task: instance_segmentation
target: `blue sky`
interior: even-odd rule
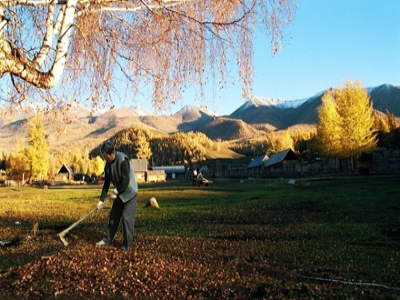
[[[253,84],[253,95],[284,100],[295,100],[307,98],[327,89],[344,83],[347,79],[360,80],[364,87],[373,87],[386,83],[400,86],[400,0],[298,0],[298,7],[293,24],[285,29],[286,37],[283,49],[272,58],[270,48],[270,37],[258,35],[255,44],[255,74]],[[206,90],[205,103],[194,99],[195,95],[189,92],[185,94],[184,99],[173,106],[165,114],[174,113],[187,104],[198,106],[206,104],[209,111],[222,115],[229,115],[246,101],[242,98],[241,86],[238,81],[237,85],[228,84],[225,90],[217,91]],[[137,103],[147,111],[152,112],[151,101],[145,101]]]

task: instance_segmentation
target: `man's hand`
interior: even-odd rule
[[[117,198],[118,194],[119,194],[117,189],[115,188],[113,192],[110,197],[113,201],[114,200]]]
[[[103,208],[104,204],[104,202],[100,201],[99,201],[97,205],[97,209],[99,210]]]

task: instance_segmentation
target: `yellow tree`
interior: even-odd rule
[[[362,87],[360,81],[353,82],[348,80],[345,87],[340,87],[335,90],[327,92],[323,97],[323,104],[319,112],[319,118],[320,122],[317,127],[317,136],[322,152],[328,155],[335,156],[350,157],[362,151],[370,151],[376,144],[376,137],[373,131],[373,106],[370,100],[367,90]]]
[[[100,156],[95,156],[97,157],[92,158],[89,163],[90,163],[91,174],[89,175],[97,175],[95,176],[101,175],[104,170],[104,165],[105,163]]]
[[[389,130],[389,131],[397,128],[398,126],[395,115],[392,113],[390,113],[387,109],[386,111],[386,115],[387,123]]]
[[[374,129],[377,131],[381,131],[386,133],[390,132],[390,129],[387,120],[380,114],[375,111],[373,116],[374,120]]]
[[[25,164],[23,152],[19,151],[18,151],[11,156],[10,157],[7,163],[7,176],[10,178],[23,181],[24,179],[25,168]]]
[[[320,147],[321,154],[328,156],[336,156],[341,150],[340,137],[341,133],[340,122],[340,117],[336,108],[335,96],[333,91],[328,91],[323,95],[322,100],[322,105],[319,109],[318,114],[320,122],[317,127],[317,135],[318,143]]]
[[[90,163],[90,168],[91,172],[90,175],[101,175],[104,170],[104,165],[105,163],[100,156],[95,156],[97,157],[92,158],[89,163]]]
[[[137,132],[137,136],[135,141],[135,145],[136,157],[139,159],[150,159],[152,155],[152,153],[149,140],[149,136],[142,130]]]
[[[253,68],[253,44],[256,27],[270,37],[271,44],[264,47],[272,49],[273,53],[280,49],[283,38],[283,29],[292,22],[296,7],[295,0],[101,0],[94,1],[76,0],[43,1],[35,0],[2,0],[0,6],[0,75],[9,88],[6,101],[18,103],[32,99],[31,95],[44,98],[48,103],[54,103],[65,95],[69,95],[70,99],[87,99],[94,104],[106,104],[112,93],[124,97],[126,88],[135,94],[144,86],[151,86],[153,104],[157,107],[173,103],[182,97],[182,91],[196,83],[201,96],[201,86],[212,75],[223,88],[227,81],[232,65],[237,65],[238,75],[242,83],[244,96],[251,92]]]
[[[27,133],[27,139],[28,147],[25,148],[24,151],[28,164],[28,168],[31,176],[37,179],[42,179],[47,178],[49,167],[49,152],[47,143],[46,138],[46,133],[41,114],[37,114],[37,115],[28,121],[30,126]]]
[[[284,131],[277,134],[274,132],[267,134],[268,143],[267,148],[267,154],[270,155],[285,150],[289,148],[293,148],[293,139],[289,131],[287,130]]]

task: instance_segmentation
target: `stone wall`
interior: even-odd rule
[[[393,171],[399,171],[400,169],[400,150],[383,150],[379,151],[375,151],[372,153],[373,167],[374,171],[378,172]]]

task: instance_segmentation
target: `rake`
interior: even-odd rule
[[[91,211],[86,215],[79,220],[74,223],[66,229],[58,234],[65,247],[66,246],[68,246],[68,242],[65,239],[65,235],[71,230],[78,225],[83,221],[94,213],[98,210],[99,210],[97,207]],[[104,204],[108,203],[111,199],[111,198],[105,201],[104,200]]]

